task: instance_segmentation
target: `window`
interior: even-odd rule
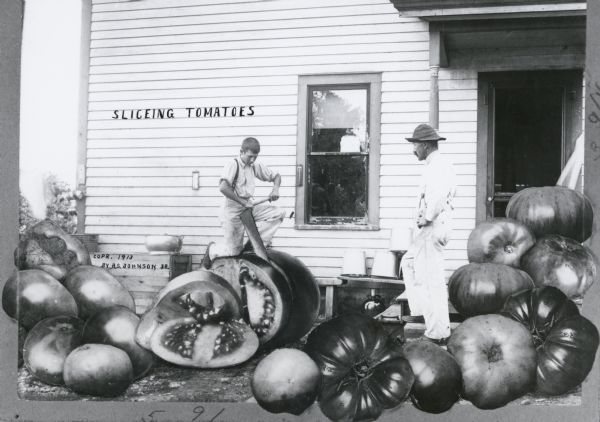
[[[296,227],[302,229],[378,229],[379,207],[379,152],[381,81],[380,74],[353,74],[345,75],[299,76],[299,124],[297,148],[296,201]]]

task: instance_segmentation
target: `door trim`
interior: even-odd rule
[[[476,222],[485,221],[488,217],[488,195],[494,190],[492,185],[494,168],[492,164],[494,160],[493,146],[494,128],[494,88],[496,83],[501,84],[510,83],[517,76],[526,72],[520,71],[516,72],[482,72],[478,73],[477,142],[476,187]],[[562,82],[570,82],[563,98],[563,135],[561,156],[561,168],[564,166],[574,147],[574,143],[582,130],[583,73],[581,70],[550,70],[546,71],[531,71],[531,75],[537,73],[542,77],[555,79]]]

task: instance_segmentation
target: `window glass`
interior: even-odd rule
[[[309,217],[310,223],[329,224],[337,222],[330,217],[341,217],[339,222],[352,222],[355,217],[367,219],[367,183],[368,159],[366,155],[336,155],[332,156],[310,156],[309,161],[309,181],[310,187],[308,203],[310,204]],[[350,219],[342,217],[352,217]]]
[[[366,150],[367,130],[367,88],[353,89],[328,89],[314,88],[311,93],[311,136],[309,148],[310,152],[358,152]]]
[[[368,128],[367,124],[368,114],[368,86],[348,87],[329,87],[310,87],[310,123],[307,142],[307,179],[309,186],[306,197],[306,206],[307,224],[368,224]]]

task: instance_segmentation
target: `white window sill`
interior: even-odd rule
[[[308,224],[297,224],[293,227],[298,230],[327,230],[350,231],[377,231],[381,228],[377,225],[370,224],[364,225],[354,225],[350,224],[338,225],[330,225]]]

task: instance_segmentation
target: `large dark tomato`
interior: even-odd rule
[[[269,263],[253,253],[247,253],[234,257],[224,257],[215,259],[210,270],[224,278],[231,284],[242,300],[244,309],[243,314],[259,337],[262,347],[272,348],[298,340],[310,330],[316,321],[318,315],[320,300],[318,284],[309,269],[298,259],[284,252],[273,250],[268,250]]]
[[[552,286],[547,286],[520,292],[510,297],[502,310],[502,314],[514,319],[529,329],[533,337],[538,356],[537,371],[537,390],[542,393],[552,395],[557,395],[565,393],[577,386],[586,378],[593,365],[599,342],[598,330],[589,320],[579,314],[578,308],[563,292]]]
[[[182,366],[209,368],[225,367],[239,364],[251,358],[258,348],[259,342],[256,333],[241,320],[242,305],[238,295],[225,279],[209,271],[200,270],[184,274],[171,281],[158,293],[152,305],[142,317],[136,331],[135,339],[139,345],[151,351],[164,360]]]
[[[135,335],[140,319],[132,310],[123,306],[116,306],[102,309],[88,319],[85,323],[82,335],[84,343],[108,344],[119,348],[125,351],[130,357],[133,367],[133,373],[134,379],[141,378],[149,372],[154,363],[154,358],[153,354],[136,343],[135,339]]]
[[[315,362],[303,351],[290,348],[281,348],[273,351],[259,362],[252,376],[251,386],[253,395],[261,407],[272,413],[290,413],[299,415],[315,402],[319,389],[321,380],[321,372]]]
[[[239,321],[200,321],[192,317],[173,319],[160,325],[153,334],[151,340],[151,349],[157,356],[176,365],[203,368],[221,368],[237,365],[250,359],[257,351],[259,344],[258,338],[252,329],[244,323]]]
[[[521,261],[521,268],[531,276],[536,286],[540,287],[546,285],[554,286],[560,289],[570,298],[581,298],[591,286],[600,276],[600,263],[594,253],[586,246],[566,237],[558,235],[547,235],[537,240],[536,244],[524,255]]]
[[[48,220],[43,220],[30,228],[20,241],[15,253],[15,263],[19,269],[40,269],[47,272],[57,279],[63,281],[68,271],[79,265],[89,265],[91,261],[89,253],[81,241],[65,232],[60,227]]]
[[[269,249],[268,254],[271,265],[275,266],[279,271],[283,273],[288,281],[291,288],[293,304],[288,321],[283,332],[278,335],[277,344],[286,344],[298,340],[306,334],[313,328],[318,316],[320,304],[320,291],[316,280],[306,265],[297,258],[284,252],[273,249]]]
[[[81,335],[84,321],[72,316],[56,316],[42,320],[31,329],[24,342],[23,351],[24,362],[32,376],[45,383],[53,385],[64,385],[63,374],[64,361],[70,353],[82,343]]]
[[[452,355],[440,347],[430,342],[422,341],[412,341],[405,344],[403,351],[405,357],[409,362],[415,376],[415,380],[410,395],[413,404],[421,410],[431,413],[441,413],[450,409],[459,399],[462,389],[462,376],[460,367]]]
[[[536,352],[530,332],[521,324],[507,317],[496,314],[473,316],[459,325],[452,333],[448,342],[448,350],[455,358],[461,368],[464,387],[462,396],[480,409],[493,409],[501,407],[532,390],[535,386],[536,368]]]
[[[171,320],[189,317],[206,320],[218,314],[220,320],[240,319],[242,306],[239,296],[225,279],[205,270],[199,270],[183,274],[170,281],[164,288],[160,290],[147,310],[142,317],[136,331],[136,342],[146,349],[151,349],[151,339],[154,332],[160,325]],[[213,312],[212,316],[207,314]]]
[[[292,309],[292,292],[288,281],[285,276],[266,261],[253,254],[246,254],[233,257],[222,257],[214,260],[210,270],[216,274],[227,280],[241,299],[242,307],[241,312],[243,317],[256,333],[263,347],[278,346],[277,335],[283,332],[285,327],[289,320]]]
[[[506,209],[506,216],[522,222],[530,228],[537,238],[548,234],[559,234],[582,242],[589,238],[592,232],[593,210],[591,203],[584,195],[570,188],[559,186],[545,186],[528,188],[520,191],[511,197]]]
[[[469,262],[474,262],[479,263],[490,262],[509,265],[515,267],[519,267],[521,257],[535,242],[534,236],[527,226],[518,221],[506,218],[498,218],[479,223],[470,234],[467,244],[467,253]]]
[[[79,307],[79,317],[85,320],[100,310],[106,308],[119,305],[124,306],[134,311],[135,307],[134,300],[130,292],[111,274],[106,269],[89,265],[81,265],[71,270],[67,275],[64,284],[75,299]]]
[[[65,360],[63,374],[66,387],[79,394],[106,397],[117,397],[125,392],[133,380],[133,368],[129,357],[125,351],[110,345],[89,343],[80,346],[72,351]]]
[[[349,314],[334,318],[319,325],[308,336],[305,350],[315,361],[320,368],[322,376],[322,387],[318,399],[321,410],[329,418],[335,421],[354,421],[373,420],[379,417],[384,410],[396,407],[408,397],[414,381],[414,374],[408,361],[402,356],[401,345],[393,341],[386,333],[381,323],[363,315],[357,314]]]
[[[458,268],[451,276],[448,283],[449,299],[452,304],[459,313],[467,317],[496,312],[500,310],[508,296],[521,290],[534,288],[534,284],[530,276],[524,271],[503,264],[487,263],[471,263]]]
[[[32,328],[35,324],[44,319],[53,316],[65,315],[78,316],[78,307],[76,301],[67,289],[57,280],[46,272],[37,269],[29,270],[15,271],[3,286],[2,301],[3,308],[7,315],[16,320],[26,329]]]

